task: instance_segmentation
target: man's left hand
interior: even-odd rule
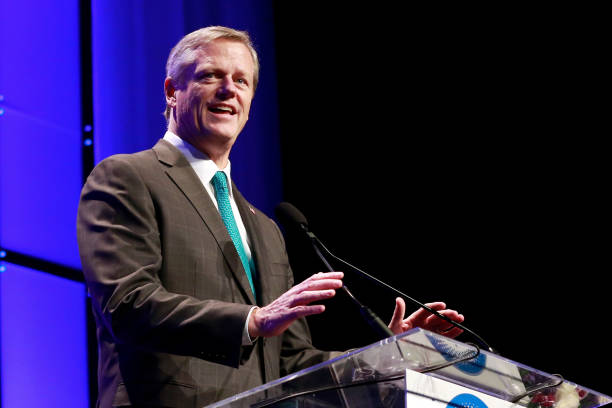
[[[398,297],[396,300],[396,305],[389,327],[395,334],[399,334],[416,327],[420,327],[427,330],[452,338],[456,337],[464,331],[462,329],[452,326],[451,324],[422,308],[416,311],[404,319],[406,307],[404,300]],[[443,301],[424,304],[432,309],[456,322],[460,323],[464,321],[464,316],[454,310],[446,309],[446,305]]]

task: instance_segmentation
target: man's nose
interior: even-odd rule
[[[236,92],[236,87],[234,82],[231,77],[225,76],[221,81],[217,93],[218,97],[221,97],[225,99],[229,98],[234,96]]]

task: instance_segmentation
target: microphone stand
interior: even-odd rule
[[[395,335],[383,321],[369,308],[361,303],[350,291],[344,284],[341,288],[351,301],[356,305],[365,321],[381,339],[381,340]],[[325,265],[329,272],[334,272],[335,270],[320,251],[319,246],[321,246],[324,250],[328,252],[315,235],[307,229],[307,228],[304,224],[300,224],[300,226],[310,239],[313,247],[317,255]]]

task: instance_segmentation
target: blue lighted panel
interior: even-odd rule
[[[75,219],[81,185],[80,126],[80,75],[78,2],[74,0],[43,0],[33,3],[0,0],[0,233],[0,245],[4,248],[74,267],[80,268],[75,233]]]
[[[4,262],[0,278],[0,308],[1,384],[2,408],[31,407],[71,407],[80,408],[88,406],[87,350],[84,284]]]

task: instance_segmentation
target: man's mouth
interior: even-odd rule
[[[213,105],[208,107],[209,110],[214,113],[219,114],[227,114],[232,115],[236,113],[235,109],[233,107],[225,105]]]

